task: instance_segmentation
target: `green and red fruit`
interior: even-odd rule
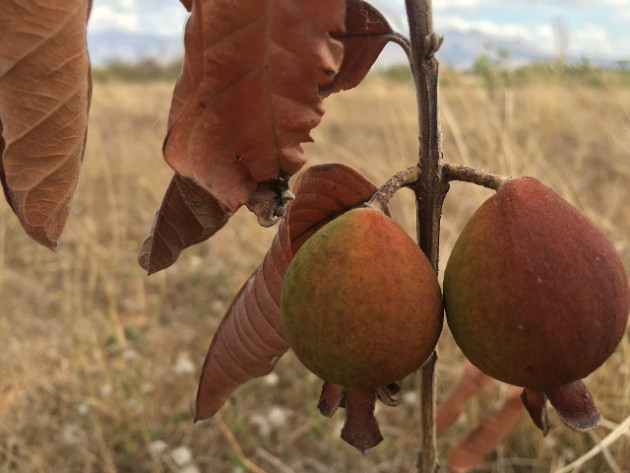
[[[288,343],[303,364],[328,383],[355,389],[376,388],[400,380],[420,367],[433,351],[442,328],[443,312],[441,292],[436,276],[427,259],[415,243],[398,224],[381,212],[370,208],[357,208],[343,214],[324,226],[310,237],[297,252],[288,267],[283,282],[281,300],[282,321]]]
[[[458,238],[447,265],[444,278],[444,295],[447,321],[457,343],[469,360],[487,374],[502,381],[527,388],[532,392],[554,393],[554,399],[566,399],[556,390],[583,378],[600,366],[614,351],[625,332],[630,304],[630,292],[626,271],[613,246],[591,221],[552,190],[532,177],[520,177],[509,180],[475,212]],[[574,387],[571,393],[580,391]]]

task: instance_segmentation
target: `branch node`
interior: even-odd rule
[[[423,55],[425,60],[431,59],[440,48],[444,40],[443,36],[439,35],[435,32],[431,32],[429,35],[425,36],[424,40],[423,51]]]

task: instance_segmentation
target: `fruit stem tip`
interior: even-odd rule
[[[462,181],[474,183],[497,191],[512,177],[492,173],[481,169],[460,164],[444,163],[442,169],[443,177],[446,182],[453,181]]]

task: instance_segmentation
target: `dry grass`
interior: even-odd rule
[[[207,345],[226,305],[265,252],[274,232],[258,228],[247,211],[239,212],[225,229],[209,241],[186,251],[174,267],[147,278],[135,259],[171,174],[160,155],[171,88],[169,84],[128,85],[96,83],[87,156],[70,219],[57,254],[38,247],[24,235],[5,203],[0,208],[0,292],[1,304],[0,472],[260,472],[413,472],[418,443],[418,411],[413,379],[404,380],[404,404],[397,408],[379,407],[377,414],[386,440],[363,456],[337,438],[343,413],[330,420],[319,417],[315,407],[320,385],[290,354],[281,359],[273,375],[244,385],[215,419],[195,425],[190,422],[188,404]],[[550,85],[498,92],[490,99],[484,89],[462,82],[442,90],[442,119],[445,159],[492,169],[505,174],[529,174],[540,178],[588,214],[614,242],[628,269],[630,264],[630,91],[582,89]],[[325,123],[313,133],[317,144],[307,146],[312,163],[336,160],[354,165],[377,183],[416,160],[415,101],[410,87],[373,78],[356,90],[330,99]],[[503,446],[479,470],[485,472],[552,472],[586,452],[630,414],[630,337],[626,337],[610,360],[587,380],[607,421],[592,435],[568,432],[551,413],[552,433],[544,440],[524,416]],[[447,199],[443,217],[442,266],[467,217],[491,192],[472,185],[455,183]],[[503,385],[470,401],[462,418],[439,437],[440,456],[445,459],[450,447],[506,394]],[[582,472],[630,472],[630,440],[627,432],[584,465]],[[463,358],[445,331],[440,343],[438,396],[444,396],[457,380]],[[403,191],[394,201],[394,217],[412,233],[414,227],[411,194]]]

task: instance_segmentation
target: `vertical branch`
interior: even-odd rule
[[[442,206],[448,186],[442,175],[441,136],[438,112],[438,62],[434,55],[443,40],[433,30],[431,0],[405,0],[410,30],[411,50],[410,59],[417,97],[419,133],[419,164],[421,175],[414,189],[417,203],[417,222],[418,244],[428,258],[437,275],[438,268],[439,232]],[[436,353],[421,367],[420,382],[421,414],[421,450],[418,462],[418,473],[434,473],[440,470],[436,456],[435,410],[435,366],[437,358]]]

